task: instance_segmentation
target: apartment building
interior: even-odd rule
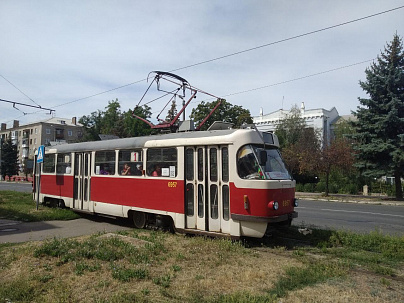
[[[77,142],[83,136],[83,129],[81,124],[77,122],[76,117],[69,119],[53,117],[49,119],[20,126],[18,120],[14,120],[13,124],[11,128],[7,128],[6,123],[1,123],[0,138],[7,141],[10,135],[13,144],[17,145],[19,156],[20,169],[22,173],[25,168],[32,168],[33,161],[35,152],[40,145],[50,146],[52,145]]]

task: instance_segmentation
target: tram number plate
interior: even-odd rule
[[[168,182],[168,186],[169,188],[173,188],[177,187],[177,182]]]
[[[282,202],[282,206],[285,207],[290,206],[290,200],[283,200]]]

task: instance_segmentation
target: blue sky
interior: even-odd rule
[[[118,99],[125,111],[137,104],[148,85],[145,81],[76,102],[69,102],[144,79],[153,70],[168,71],[350,21],[404,5],[404,1],[344,1],[306,1],[302,0],[282,1],[236,1],[232,0],[212,1],[189,0],[153,1],[43,1],[22,1],[1,0],[0,5],[0,76],[0,98],[33,105],[30,98],[43,107],[55,108],[57,117],[81,117],[99,109],[103,110],[110,100]],[[267,113],[305,103],[307,109],[318,108],[331,109],[334,105],[341,115],[349,114],[359,106],[358,97],[365,96],[357,82],[365,79],[365,70],[369,62],[296,81],[288,81],[376,58],[396,32],[404,37],[404,8],[353,23],[181,70],[175,72],[195,86],[220,97],[224,96],[230,103],[248,108],[253,116],[258,115],[261,107]],[[49,118],[48,113],[24,107],[13,108],[10,104],[0,102],[0,121],[9,125],[15,118],[23,124]],[[152,103],[152,112],[159,112],[166,101]],[[201,95],[190,105],[194,107],[202,100],[210,100]],[[26,94],[28,98],[9,83],[5,78]],[[268,88],[254,90],[264,86]]]

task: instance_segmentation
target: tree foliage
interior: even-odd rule
[[[309,127],[301,116],[301,112],[295,105],[286,116],[280,122],[277,126],[275,133],[278,137],[280,143],[282,155],[288,168],[298,182],[303,182],[316,175],[325,178],[325,194],[328,195],[329,189],[329,177],[332,171],[340,169],[346,172],[351,171],[353,163],[353,153],[350,142],[343,137],[331,140],[330,144],[320,141],[317,130]]]
[[[105,111],[98,110],[87,116],[83,116],[78,120],[83,125],[85,130],[83,138],[83,141],[95,141],[100,140],[99,136],[100,134],[113,135],[117,136],[121,138],[142,136],[151,134],[151,130],[149,126],[142,121],[138,119],[133,118],[133,113],[140,117],[147,119],[151,116],[150,108],[146,105],[139,107],[137,107],[133,110],[129,109],[127,112],[122,112],[118,99],[114,101],[109,101],[107,106],[105,107]]]
[[[3,142],[1,147],[2,149],[1,155],[2,157],[1,167],[1,171],[3,179],[4,179],[6,175],[10,177],[17,174],[19,170],[18,159],[18,155],[17,146],[13,144],[11,140],[11,136],[9,136],[8,139]]]
[[[384,175],[392,174],[395,178],[396,188],[396,197],[402,200],[403,194],[401,180],[404,174],[404,55],[402,39],[396,34],[391,42],[387,44],[384,50],[374,63],[365,71],[366,75],[366,81],[360,81],[361,88],[368,94],[369,98],[358,98],[361,105],[354,114],[358,120],[352,124],[356,127],[356,133],[352,136],[355,140],[358,160],[356,165],[362,174],[367,177],[380,177]]]
[[[234,128],[240,128],[244,124],[251,124],[253,121],[249,110],[245,109],[241,106],[233,105],[222,98],[222,102],[220,105],[212,115],[206,122],[202,127],[201,130],[206,130],[212,123],[216,121],[220,121],[232,123]],[[196,126],[200,124],[203,120],[211,111],[217,104],[220,100],[217,100],[213,102],[206,102],[202,101],[196,108],[192,110],[190,117],[195,121]]]
[[[329,181],[330,175],[334,169],[341,170],[345,173],[349,173],[353,170],[354,158],[354,152],[351,145],[349,140],[345,138],[338,138],[331,140],[330,144],[326,144],[319,150],[319,154],[316,163],[316,169],[320,175],[322,175],[325,179],[325,195],[328,196],[329,192]]]
[[[320,147],[320,142],[315,129],[309,127],[301,115],[300,109],[295,104],[291,109],[279,123],[276,128],[275,133],[277,135],[280,145],[282,155],[289,170],[298,182],[303,182],[311,178],[316,172],[315,168],[316,164],[316,158],[319,153]]]
[[[279,140],[280,146],[283,148],[289,147],[296,144],[302,138],[305,131],[308,127],[304,119],[301,115],[300,109],[295,104],[291,109],[280,122],[277,126],[275,133]]]

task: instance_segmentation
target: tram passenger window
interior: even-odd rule
[[[57,157],[56,170],[57,174],[70,174],[72,170],[71,167],[71,154],[69,153],[65,153],[67,154],[58,154]]]
[[[152,148],[147,150],[147,166],[146,171],[148,176],[161,177],[176,177],[177,173],[177,152],[176,148]]]
[[[211,148],[210,151],[210,181],[215,182],[218,180],[218,176],[217,161],[217,149],[215,148]]]
[[[190,148],[186,150],[186,178],[189,182],[190,181],[194,179],[194,160],[193,162],[194,156],[193,149]]]
[[[44,156],[43,168],[43,172],[46,173],[55,173],[55,154],[48,154]]]
[[[197,158],[198,164],[198,181],[203,181],[204,177],[204,163],[203,154],[203,150],[204,149],[200,148],[198,150],[198,160]]]
[[[114,175],[115,173],[115,151],[99,151],[95,153],[95,174],[98,175]]]
[[[123,150],[119,151],[118,160],[118,171],[120,175],[133,176],[141,176],[143,171],[143,163],[142,150],[140,149],[137,149],[133,150]]]
[[[229,169],[228,152],[228,148],[226,147],[224,148],[222,148],[222,179],[224,182],[228,182],[229,180]]]
[[[228,185],[224,185],[222,188],[222,199],[223,215],[223,219],[226,221],[228,221],[230,217],[229,200],[229,187]]]

